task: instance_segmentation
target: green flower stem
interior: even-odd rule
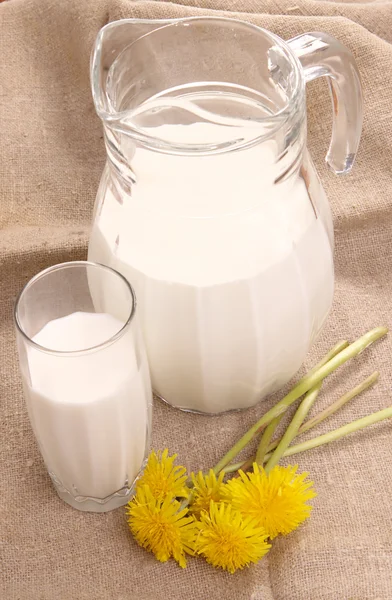
[[[298,430],[297,437],[306,432],[331,416],[352,399],[373,385],[378,380],[379,373],[376,371],[371,375],[351,390],[347,392],[332,404],[328,407],[303,424]],[[225,473],[230,473],[238,471],[240,469],[246,470],[250,468],[255,460],[256,458],[252,457],[246,461],[241,462],[230,465],[224,469]],[[267,452],[270,453],[278,446],[282,438],[274,441],[269,445]]]
[[[265,456],[270,449],[271,441],[277,427],[282,419],[283,415],[282,414],[271,421],[264,431],[258,447],[255,460],[259,465],[263,465]],[[344,340],[337,343],[323,358],[320,362],[307,373],[308,376],[316,371],[349,345],[348,341]],[[275,448],[279,442],[277,442]]]
[[[268,451],[271,443],[272,438],[283,416],[283,414],[277,417],[271,421],[264,431],[259,444],[256,455],[255,460],[259,465],[264,465],[264,458]]]
[[[181,499],[180,505],[178,511],[179,512],[180,512],[192,504],[194,499],[194,491],[195,490],[191,489],[189,494],[187,498]]]
[[[314,374],[317,370],[323,366],[343,350],[349,346],[349,342],[346,340],[342,340],[335,345],[321,360],[321,361],[314,366],[309,372],[308,370],[307,376]]]
[[[313,373],[302,378],[296,386],[279,402],[259,419],[236,443],[223,457],[212,470],[217,474],[230,463],[247,444],[251,441],[261,428],[268,424],[274,419],[286,411],[288,407],[308,391],[319,383],[338,368],[352,358],[357,355],[375,341],[387,334],[388,330],[383,327],[378,327],[370,331],[344,349],[331,359],[328,363],[321,367]]]
[[[274,466],[278,464],[284,453],[298,433],[300,427],[308,414],[316,399],[323,383],[321,382],[306,393],[286,431],[266,464],[265,469],[266,473],[270,472]]]
[[[289,447],[283,454],[284,457],[291,456],[301,452],[315,448],[342,438],[350,434],[365,428],[376,423],[386,419],[392,418],[392,406],[374,413],[327,433],[311,439],[305,442]],[[272,454],[266,456],[267,461]]]

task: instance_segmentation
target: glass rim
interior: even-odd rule
[[[63,356],[79,356],[94,352],[103,349],[107,347],[122,337],[132,322],[136,312],[137,300],[135,292],[129,281],[118,271],[108,266],[88,260],[82,260],[78,261],[70,261],[56,264],[46,268],[39,272],[34,276],[23,286],[16,299],[13,312],[15,326],[17,330],[28,344],[39,351],[47,354]],[[120,329],[110,337],[101,343],[93,346],[76,350],[67,350],[65,351],[48,348],[37,343],[29,336],[22,325],[19,316],[19,305],[25,293],[39,280],[56,271],[71,268],[77,268],[80,267],[89,267],[108,272],[113,274],[123,281],[130,293],[132,302],[132,306],[128,318]]]
[[[277,119],[277,130],[297,112],[298,102],[302,99],[305,83],[301,63],[286,41],[274,33],[255,24],[239,19],[212,15],[204,16],[197,16],[162,19],[149,19],[128,18],[108,23],[98,32],[91,56],[90,73],[93,100],[97,114],[105,126],[130,136],[146,147],[168,154],[205,155],[228,152],[260,143],[270,138],[273,132],[261,133],[245,143],[238,144],[232,140],[224,143],[224,147],[209,149],[202,147],[198,144],[183,144],[176,142],[170,142],[159,137],[148,134],[142,129],[129,125],[125,126],[123,122],[124,115],[129,111],[111,112],[102,101],[102,94],[100,72],[100,65],[105,36],[121,24],[129,23],[130,25],[139,23],[157,26],[142,37],[153,34],[167,27],[203,21],[236,25],[265,36],[283,50],[294,71],[294,88],[292,94],[283,107],[278,110],[275,114],[258,120],[260,122],[272,119]],[[139,38],[129,45],[137,44]]]

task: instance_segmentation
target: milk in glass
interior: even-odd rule
[[[22,375],[29,416],[47,468],[60,494],[81,509],[88,507],[88,498],[99,500],[88,509],[99,510],[99,501],[118,494],[118,505],[124,504],[123,495],[127,493],[142,466],[147,447],[148,417],[151,402],[148,371],[144,355],[136,354],[132,328],[128,326],[120,336],[124,324],[111,314],[99,313],[76,312],[48,322],[31,340],[40,346],[57,351],[50,353],[33,346],[27,346],[28,367]],[[116,335],[120,337],[112,343],[100,346]],[[72,352],[66,356],[60,352]]]

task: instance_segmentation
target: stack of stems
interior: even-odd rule
[[[354,388],[347,392],[332,404],[327,407],[319,413],[301,425],[297,433],[297,437],[315,427],[323,421],[331,416],[351,400],[370,387],[376,382],[380,374],[376,371]],[[255,457],[250,458],[252,459],[231,464],[224,469],[225,473],[232,473],[238,471],[239,469],[246,470],[252,466],[253,462],[255,462]],[[278,445],[282,438],[280,438],[271,442],[263,459],[263,464],[270,457],[272,452]],[[311,442],[319,438],[313,438]],[[283,453],[283,457],[288,455]]]
[[[223,457],[212,470],[217,474],[223,470],[227,472],[234,472],[232,466],[228,469],[227,467],[231,462],[254,437],[273,421],[281,416],[291,405],[308,392],[318,386],[329,375],[352,358],[356,356],[374,342],[387,334],[388,330],[384,327],[379,327],[370,331],[351,344],[345,347],[324,364],[318,365],[300,380],[285,397],[259,419],[236,443]],[[288,448],[283,451],[282,456],[288,456],[333,441],[367,426],[392,416],[392,407],[378,412],[314,439]],[[340,402],[339,408],[342,404],[340,399],[335,405]],[[374,378],[374,373],[368,380]],[[272,457],[267,455],[269,461]],[[347,342],[341,342],[344,346]],[[333,413],[329,411],[327,416]],[[300,427],[296,433],[299,434]],[[244,468],[244,462],[241,467]],[[363,386],[364,382],[359,387]]]

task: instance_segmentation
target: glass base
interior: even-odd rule
[[[65,488],[53,473],[49,473],[55,488],[60,498],[70,506],[78,510],[87,512],[102,513],[116,509],[125,505],[133,498],[136,480],[133,483],[131,487],[125,486],[119,490],[110,495],[105,498],[98,498],[81,496],[72,494],[67,490]]]

